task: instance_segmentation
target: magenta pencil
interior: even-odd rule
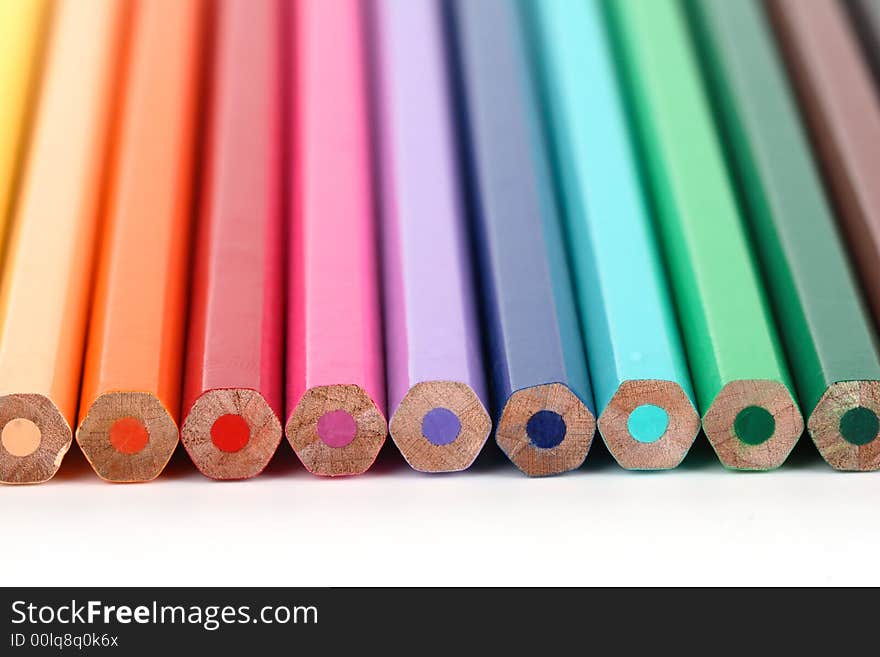
[[[487,440],[492,423],[485,407],[486,389],[475,308],[471,268],[457,172],[440,8],[433,0],[380,0],[374,4],[374,29],[379,108],[380,168],[382,183],[382,236],[384,267],[385,330],[391,437],[413,469],[429,472],[459,471],[469,467]]]
[[[204,475],[218,479],[239,479],[257,475],[271,459],[281,439],[283,339],[283,219],[281,211],[280,38],[280,3],[276,0],[221,0],[215,5],[216,25],[210,101],[211,105],[196,250],[184,392],[185,418],[180,436],[193,462]]]
[[[290,41],[294,68],[292,98],[292,165],[287,369],[288,439],[309,472],[321,475],[347,475],[363,473],[371,466],[386,437],[384,369],[378,283],[378,266],[372,188],[364,10],[360,0],[300,0],[290,6],[293,25]]]

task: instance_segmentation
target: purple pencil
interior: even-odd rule
[[[425,472],[451,472],[468,468],[486,442],[492,425],[484,403],[486,390],[467,241],[456,166],[452,114],[448,96],[441,7],[433,0],[380,0],[374,4],[373,22],[378,90],[378,116],[382,187],[382,223],[388,392],[391,437],[413,469]]]

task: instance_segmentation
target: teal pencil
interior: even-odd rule
[[[640,184],[638,166],[628,132],[624,105],[616,80],[609,40],[605,32],[600,0],[529,0],[526,6],[542,92],[547,127],[562,197],[583,326],[601,436],[618,463],[627,469],[667,469],[678,465],[693,443],[700,426],[683,349],[644,194]]]

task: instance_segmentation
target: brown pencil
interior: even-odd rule
[[[792,76],[829,186],[837,204],[839,222],[847,239],[861,277],[862,285],[876,320],[880,321],[880,178],[880,100],[867,64],[860,51],[856,35],[841,4],[833,0],[772,0],[769,7]]]

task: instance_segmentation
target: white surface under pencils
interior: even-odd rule
[[[322,480],[307,474],[285,443],[265,474],[246,482],[214,482],[201,477],[179,451],[160,479],[150,484],[114,485],[99,481],[74,447],[55,479],[40,486],[0,487],[0,562],[4,563],[2,585],[407,585],[639,585],[880,584],[880,569],[870,567],[870,557],[880,549],[880,473],[837,474],[822,462],[809,440],[802,441],[786,465],[772,473],[738,473],[722,470],[702,435],[680,469],[666,473],[635,473],[619,470],[597,439],[583,469],[563,476],[530,481],[500,457],[492,442],[470,471],[453,475],[425,475],[411,471],[389,441],[375,467],[365,475],[345,480]]]

